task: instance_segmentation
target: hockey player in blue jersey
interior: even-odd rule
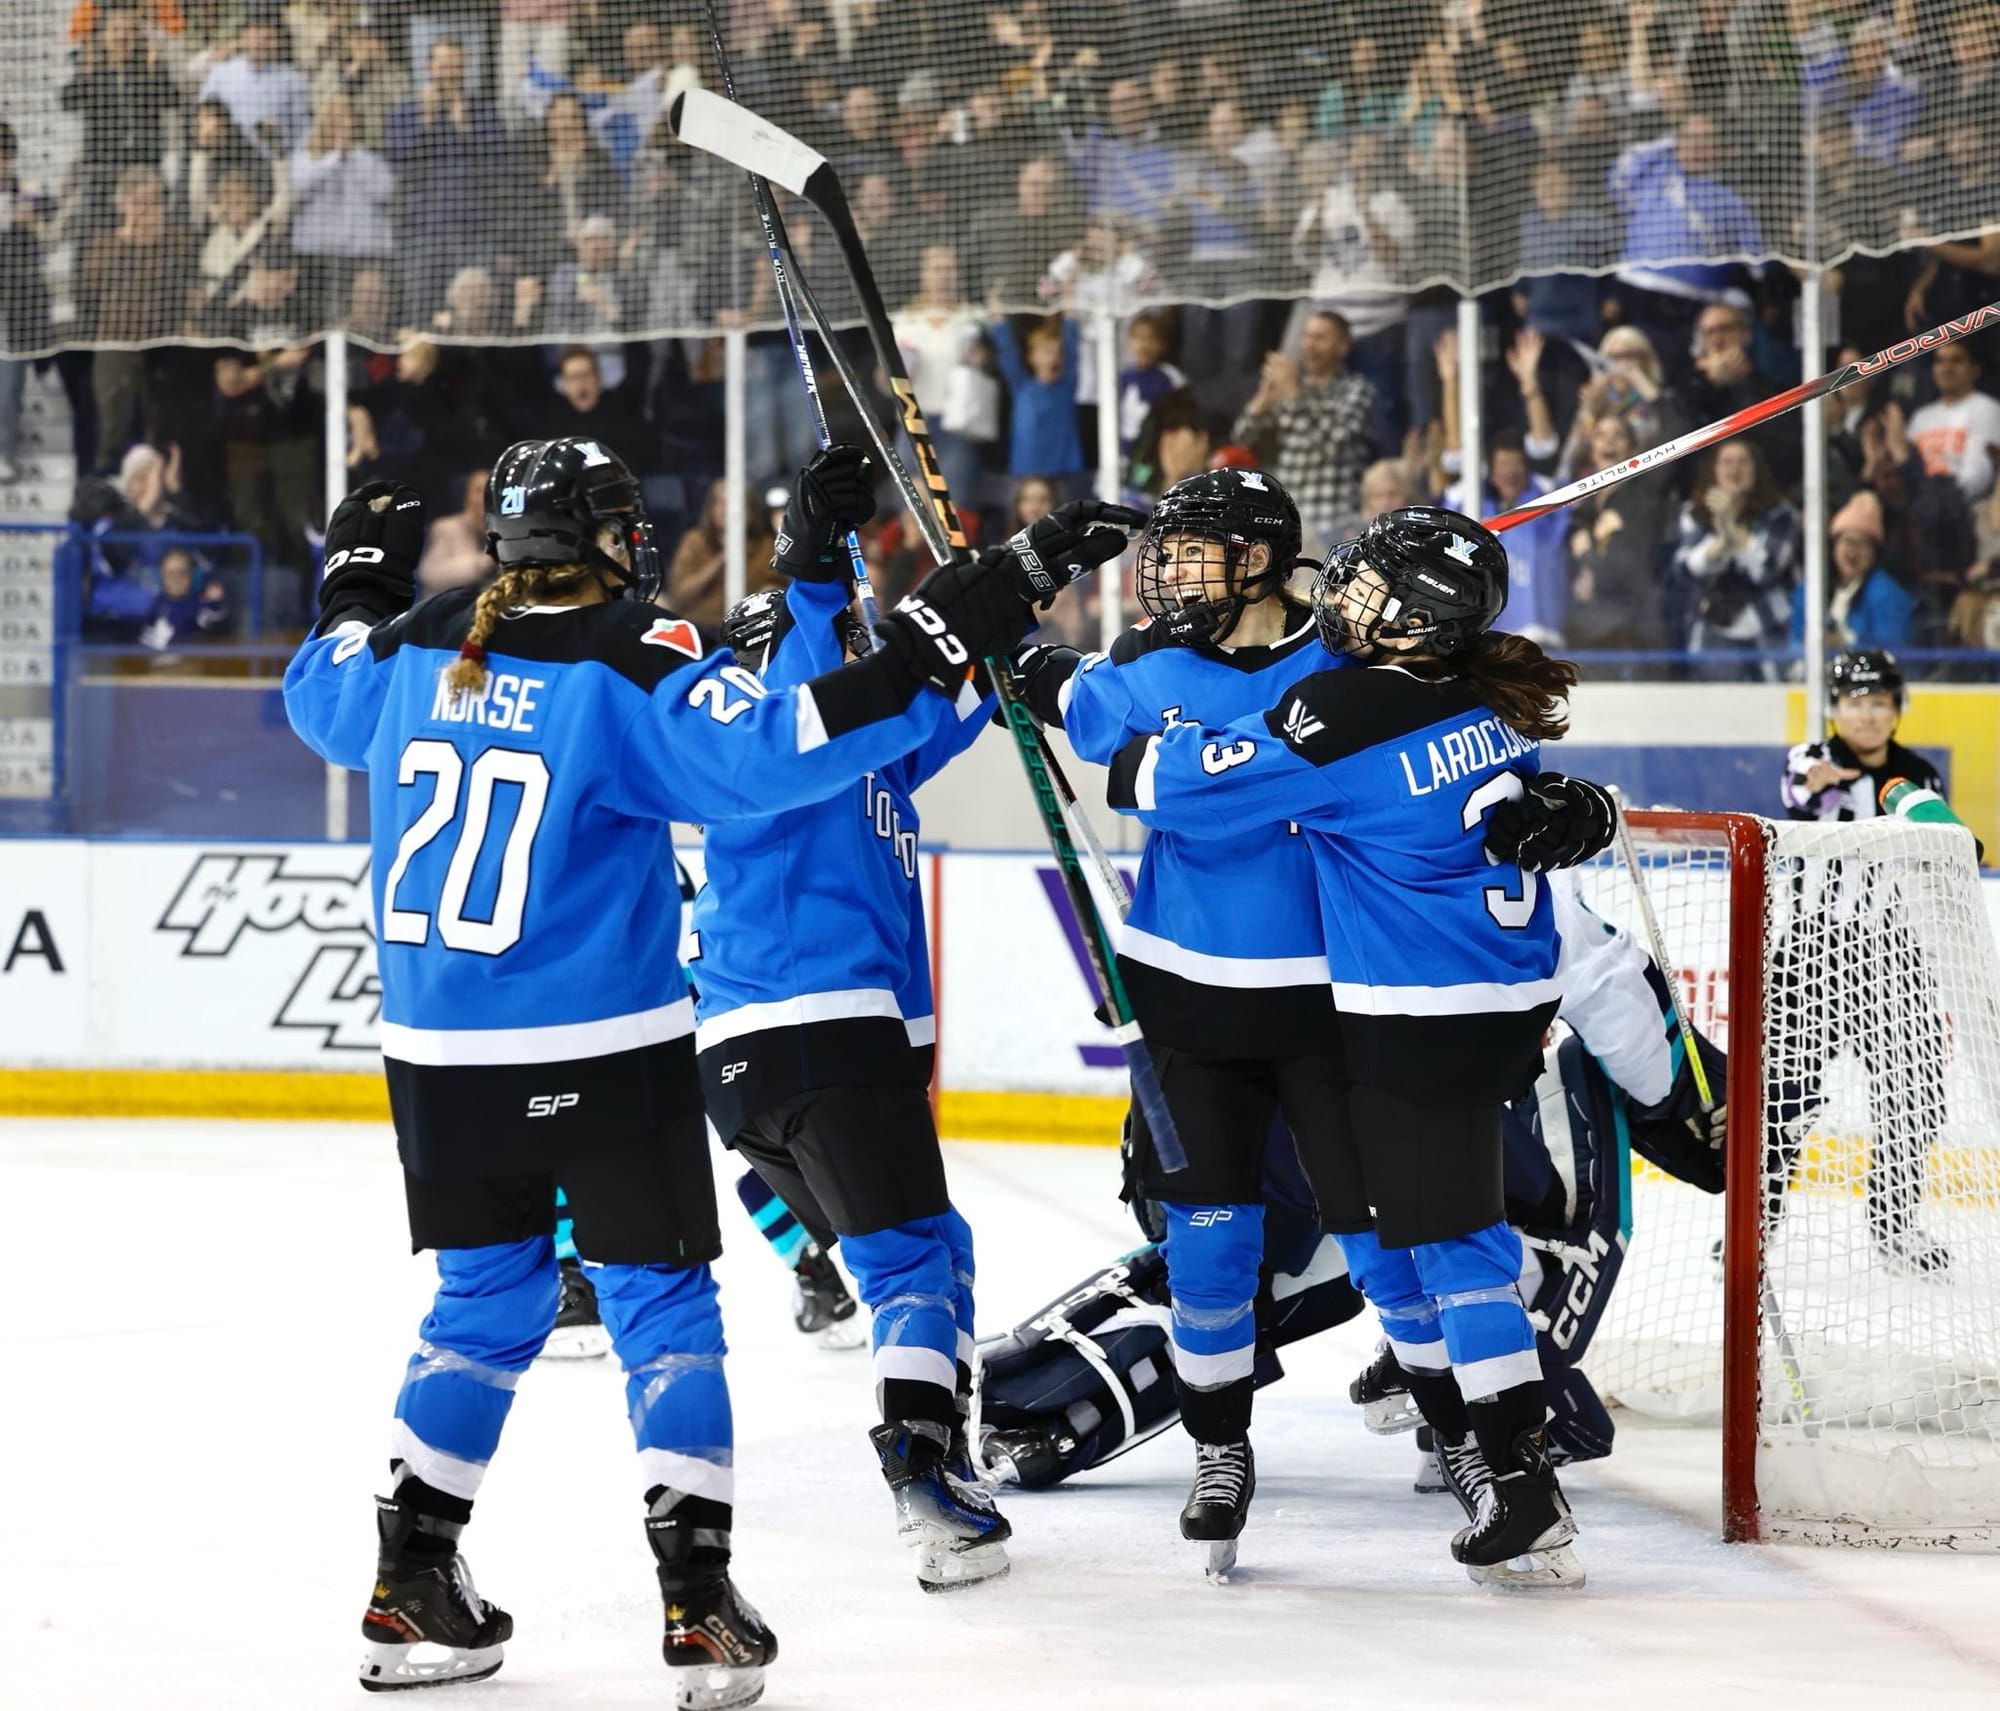
[[[1266,1137],[1281,1116],[1303,1160],[1345,1145],[1346,1084],[1310,847],[1295,824],[1239,825],[1226,837],[1155,824],[1146,843],[1131,914],[1120,940],[1120,965],[1191,1163],[1185,1172],[1163,1174],[1136,1113],[1132,1141],[1136,1194],[1162,1205],[1173,1308],[1172,1349],[1179,1413],[1197,1448],[1195,1486],[1180,1520],[1184,1536],[1208,1544],[1211,1571],[1227,1572],[1255,1485],[1250,1429],[1260,1263],[1265,1259]],[[1302,539],[1298,513],[1279,481],[1259,471],[1223,468],[1180,481],[1155,508],[1139,557],[1137,590],[1150,622],[1122,636],[1106,656],[1033,646],[1021,655],[1031,707],[1048,723],[1062,724],[1081,757],[1108,765],[1130,741],[1184,721],[1221,726],[1262,712],[1302,679],[1348,665],[1324,646],[1309,609],[1287,591]],[[1563,796],[1553,794],[1540,819],[1500,827],[1495,852],[1512,858],[1530,835],[1545,841],[1544,859],[1576,860],[1595,846],[1555,836]]]
[[[685,969],[679,964],[668,824],[767,813],[837,791],[958,720],[971,658],[1020,639],[1031,609],[1073,574],[1058,555],[1030,567],[1003,553],[947,566],[880,625],[880,652],[792,689],[775,692],[724,653],[704,657],[691,625],[653,607],[660,561],[630,470],[597,441],[565,439],[512,446],[493,468],[486,524],[501,573],[484,588],[447,592],[411,610],[423,508],[414,492],[370,483],[330,519],[320,621],[286,672],[285,703],[294,728],[323,759],[369,773],[384,1054],[414,1247],[436,1249],[441,1285],[395,1406],[391,1496],[378,1502],[378,1578],[364,1621],[363,1686],[398,1689],[493,1674],[512,1620],[476,1593],[457,1546],[514,1395],[557,1315],[554,1187],[559,1174],[626,1382],[678,1704],[713,1708],[750,1703],[777,1645],[728,1580],[733,1455],[721,1324],[708,1265],[719,1247]]]
[[[823,801],[707,828],[707,881],[695,904],[697,1045],[710,1118],[721,1140],[744,1156],[804,1221],[829,1226],[873,1320],[874,1368],[883,1423],[871,1434],[925,1590],[960,1588],[1006,1571],[1008,1524],[972,1476],[960,1420],[972,1353],[974,1263],[971,1230],[950,1202],[928,1096],[935,1033],[913,792],[983,732],[993,702],[968,696],[958,718]],[[732,642],[774,690],[826,671],[867,643],[853,615],[842,536],[874,512],[865,457],[852,447],[832,447],[802,471],[780,533],[773,565],[788,578],[781,598],[732,614]],[[1065,506],[1028,534],[1036,555],[1099,562],[1124,550],[1123,507]]]
[[[1530,1323],[1515,1288],[1521,1248],[1504,1223],[1499,1105],[1527,1091],[1540,1069],[1542,1036],[1556,1009],[1558,938],[1546,890],[1531,870],[1497,860],[1485,847],[1486,821],[1501,804],[1521,801],[1536,774],[1538,742],[1562,734],[1561,701],[1576,673],[1523,639],[1490,632],[1506,596],[1506,555],[1497,538],[1471,519],[1425,507],[1389,512],[1330,554],[1313,586],[1314,613],[1326,646],[1365,667],[1303,677],[1266,713],[1225,724],[1178,723],[1125,744],[1111,768],[1110,802],[1154,826],[1220,839],[1295,823],[1311,856],[1347,1078],[1336,1145],[1300,1150],[1327,1228],[1341,1237],[1351,1275],[1376,1306],[1405,1371],[1455,1379],[1464,1418],[1426,1414],[1463,1453],[1457,1472],[1469,1489],[1476,1454],[1493,1474],[1451,1549],[1476,1580],[1578,1585],[1574,1523],[1546,1452],[1544,1387]]]

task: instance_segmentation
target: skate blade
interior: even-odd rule
[[[1452,1489],[1433,1458],[1421,1464],[1413,1480],[1412,1490],[1417,1493],[1429,1495],[1434,1494],[1449,1493]]]
[[[950,1592],[1006,1575],[1012,1569],[1004,1541],[996,1540],[957,1550],[944,1540],[919,1538],[911,1542],[917,1558],[917,1578],[922,1589],[928,1593]]]
[[[459,1649],[423,1642],[407,1645],[365,1641],[364,1656],[358,1671],[361,1688],[372,1692],[405,1690],[486,1679],[498,1672],[504,1660],[503,1646],[474,1649]]]
[[[1489,1565],[1466,1565],[1469,1576],[1477,1584],[1503,1589],[1536,1588],[1576,1589],[1585,1585],[1585,1571],[1572,1549],[1567,1544],[1538,1549],[1502,1563]]]
[[[1228,1585],[1237,1566],[1239,1541],[1232,1539],[1207,1542],[1204,1547],[1204,1575],[1209,1584]]]
[[[1363,1424],[1370,1433],[1377,1435],[1395,1435],[1415,1430],[1424,1423],[1422,1415],[1406,1395],[1381,1398],[1362,1404]]]
[[[869,1328],[858,1312],[844,1320],[835,1321],[808,1335],[819,1349],[836,1352],[851,1351],[868,1345],[870,1338]]]
[[[610,1352],[611,1342],[609,1331],[601,1325],[561,1327],[551,1331],[542,1349],[540,1358],[555,1360],[585,1360],[602,1358]]]
[[[735,1667],[705,1663],[691,1666],[674,1666],[671,1671],[676,1707],[681,1711],[728,1711],[756,1703],[764,1693],[764,1667],[760,1665]]]

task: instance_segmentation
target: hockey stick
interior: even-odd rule
[[[2000,320],[2000,303],[1994,303],[1888,348],[1741,409],[1725,417],[1578,480],[1486,521],[1485,526],[1499,534],[1642,474],[1660,468],[1856,382],[1899,366],[1920,354],[1957,341]]]
[[[830,428],[786,264],[788,250],[782,220],[763,176],[753,171],[748,174],[773,273],[776,293],[811,415],[818,444],[823,451],[832,444]],[[879,615],[857,530],[846,532],[850,569],[871,645],[877,645],[873,630]],[[703,0],[713,47],[725,93],[734,100],[733,72],[722,38],[716,0]]]
[[[820,212],[833,232],[861,306],[873,351],[895,394],[904,431],[929,492],[921,493],[875,419],[865,388],[833,338],[830,324],[794,260],[789,274],[836,360],[836,365],[939,564],[966,552],[967,544],[919,404],[837,176],[828,162],[791,136],[736,103],[693,88],[676,96],[669,108],[669,125],[682,140],[801,196]],[[1029,781],[1113,1032],[1128,1066],[1135,1098],[1146,1118],[1162,1168],[1169,1173],[1186,1168],[1186,1159],[1118,969],[1115,952],[1096,906],[1070,828],[1063,797],[1076,802],[1058,768],[1017,687],[1011,660],[995,656],[985,661]],[[1080,812],[1076,815],[1110,895],[1123,896],[1122,882]]]
[[[1718,1107],[1698,1049],[1696,1035],[1681,994],[1676,973],[1654,911],[1622,793],[1617,793],[1616,833],[1620,856],[1629,876],[1651,952],[1668,995],[1672,1017],[1681,1038],[1705,1118],[1712,1118]],[[1763,1309],[1778,1343],[1780,1360],[1792,1393],[1792,1405],[1808,1438],[1817,1438],[1819,1428],[1811,1413],[1800,1360],[1772,1283],[1760,1263]]]

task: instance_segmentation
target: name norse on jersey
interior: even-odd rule
[[[1426,755],[1413,764],[1409,750],[1400,750],[1398,755],[1412,796],[1421,796],[1476,771],[1498,768],[1523,755],[1536,752],[1537,745],[1497,719],[1488,716],[1426,743]],[[1418,774],[1427,764],[1430,782],[1419,784]]]
[[[456,723],[473,723],[492,729],[529,733],[535,730],[534,717],[539,707],[536,693],[548,687],[544,679],[502,673],[489,675],[486,687],[476,695],[453,689],[441,673],[431,712],[432,720]]]

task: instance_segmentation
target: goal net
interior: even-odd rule
[[[1722,1425],[1725,1525],[1731,1537],[1991,1549],[2000,1539],[2000,966],[1969,833],[1894,819],[1844,824],[1780,824],[1743,815],[1632,814],[1642,874],[1677,990],[1696,1028],[1727,1051],[1728,1191],[1714,1198],[1635,1160],[1631,1244],[1623,1276],[1584,1364],[1606,1399],[1640,1414]],[[1603,857],[1588,870],[1584,895],[1600,913],[1645,939],[1632,876],[1623,862]]]

